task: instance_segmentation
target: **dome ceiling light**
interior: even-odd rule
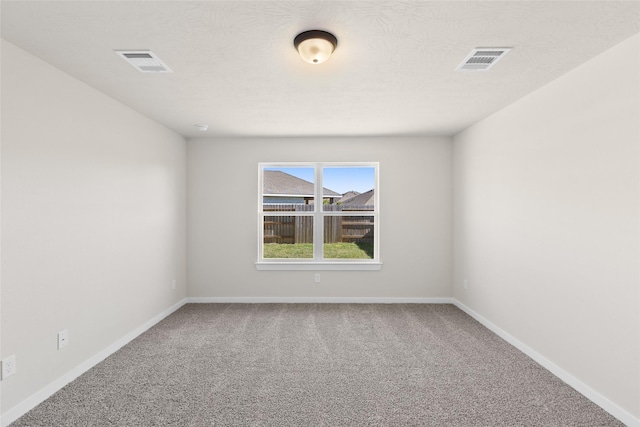
[[[294,45],[302,58],[305,61],[312,64],[319,64],[325,62],[333,52],[337,46],[337,39],[333,34],[320,30],[311,30],[300,33],[294,38]]]

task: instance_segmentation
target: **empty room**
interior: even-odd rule
[[[0,1],[0,71],[0,291],[1,426],[640,426],[640,1]]]

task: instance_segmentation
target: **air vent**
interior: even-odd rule
[[[492,67],[509,52],[512,48],[475,48],[456,69],[456,71],[487,71]]]
[[[114,51],[130,64],[141,72],[148,73],[172,73],[172,70],[165,64],[151,51]]]

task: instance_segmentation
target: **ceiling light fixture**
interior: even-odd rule
[[[337,46],[337,39],[333,34],[320,30],[311,30],[300,33],[294,38],[294,45],[302,58],[305,61],[312,64],[319,64],[325,62],[333,52]]]
[[[208,129],[208,125],[202,124],[195,124],[194,126],[200,131],[207,131]]]

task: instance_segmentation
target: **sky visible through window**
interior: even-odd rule
[[[341,194],[351,191],[362,193],[366,192],[374,188],[375,184],[375,168],[371,167],[325,167],[323,170],[323,187],[334,191]],[[265,168],[265,170],[276,170],[284,172],[310,182],[314,182],[314,167],[295,167],[291,168],[283,167]]]

